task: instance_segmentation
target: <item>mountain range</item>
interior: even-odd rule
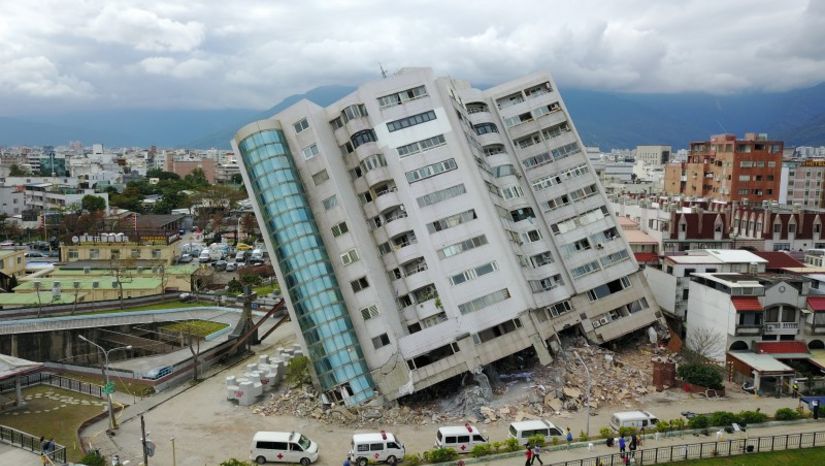
[[[644,144],[666,144],[678,148],[686,147],[690,141],[707,139],[710,135],[724,133],[767,132],[771,138],[784,140],[786,146],[809,145],[825,145],[825,82],[813,87],[783,92],[716,95],[698,93],[654,94],[606,92],[578,89],[561,89],[562,95],[585,144],[603,148],[629,148]],[[303,94],[291,95],[266,111],[245,109],[203,110],[181,109],[119,109],[33,116],[22,118],[0,117],[0,145],[59,145],[78,139],[86,145],[101,143],[109,147],[142,146],[205,148],[229,148],[229,141],[237,129],[249,122],[270,116],[305,98],[324,107],[355,90],[352,86],[336,85],[315,88]]]

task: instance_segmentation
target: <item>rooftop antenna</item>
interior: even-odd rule
[[[382,64],[379,61],[379,66],[382,77],[385,79],[387,78],[387,73]]]

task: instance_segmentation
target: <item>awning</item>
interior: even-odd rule
[[[814,312],[825,312],[825,296],[812,296],[807,298],[807,305],[810,310]]]
[[[634,255],[637,262],[642,263],[659,263],[659,258],[658,254],[650,252],[635,252]]]
[[[740,312],[755,311],[763,311],[763,308],[757,297],[731,297],[731,301],[735,309]]]
[[[751,352],[737,352],[733,351],[727,353],[729,357],[735,358],[762,375],[783,375],[787,374],[792,375],[796,372],[790,367],[768,354],[759,354]]]

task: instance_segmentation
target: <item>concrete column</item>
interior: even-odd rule
[[[11,334],[11,356],[18,357],[19,357],[18,352],[18,336],[17,334],[13,334],[12,336]]]
[[[63,332],[53,332],[51,339],[51,344],[46,352],[44,359],[58,360],[63,358],[64,339],[65,340]]]
[[[23,398],[22,392],[22,388],[20,378],[21,377],[17,376],[15,378],[15,386],[17,405],[19,407],[25,406],[26,404]]]
[[[71,330],[63,332],[65,333],[64,356],[67,361],[71,361],[73,357],[74,352],[73,350],[76,343],[73,333]]]
[[[538,357],[541,364],[545,366],[553,362],[553,358],[550,353],[541,337],[538,333],[534,333],[530,338],[533,347]]]

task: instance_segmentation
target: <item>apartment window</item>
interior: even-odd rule
[[[522,163],[526,169],[530,169],[544,165],[553,161],[552,155],[548,152],[545,152],[528,158],[523,160]]]
[[[337,206],[337,199],[335,195],[333,195],[321,201],[323,205],[325,209],[325,210],[329,210]]]
[[[562,146],[551,151],[553,158],[557,160],[565,158],[573,154],[580,152],[580,149],[577,143],[572,143]]]
[[[499,131],[496,125],[492,123],[482,123],[474,126],[473,128],[477,135],[481,135],[491,133],[498,133]]]
[[[368,320],[377,316],[380,315],[377,305],[371,305],[371,306],[364,308],[360,310],[363,320]]]
[[[74,249],[69,249],[68,252],[68,258],[71,259],[78,259],[79,257],[79,255],[78,250]]]
[[[352,120],[368,116],[366,108],[364,104],[354,104],[347,107],[342,111],[342,116],[344,124],[345,123]]]
[[[89,259],[93,259],[92,260],[101,258],[100,257],[100,253],[99,249],[90,249],[89,252]]]
[[[385,333],[373,338],[372,341],[373,345],[376,350],[390,344],[389,336]]]
[[[463,314],[471,313],[485,308],[506,300],[511,296],[508,289],[506,288],[488,294],[459,305],[459,311]]]
[[[551,290],[559,286],[563,285],[563,281],[560,274],[555,275],[538,280],[533,280],[527,281],[533,293],[538,293]]]
[[[684,289],[682,293],[682,300],[686,302],[689,298],[689,289]]]
[[[445,230],[473,220],[477,218],[474,208],[466,211],[440,219],[428,224],[427,227],[430,233],[434,233],[438,231]]]
[[[309,128],[309,124],[307,119],[303,118],[295,123],[293,125],[294,128],[296,133],[299,133]]]
[[[329,180],[329,176],[327,171],[324,169],[312,175],[313,183],[317,186],[323,183],[328,180]]]
[[[446,160],[432,164],[410,171],[406,172],[407,181],[411,184],[431,177],[457,169],[457,165],[455,159],[451,158]]]
[[[571,271],[571,276],[575,279],[579,278],[584,276],[598,271],[601,269],[598,261],[593,261],[574,268]]]
[[[359,165],[364,173],[368,172],[381,167],[386,167],[387,163],[385,157],[381,154],[374,154],[367,157],[359,163]]]
[[[438,135],[433,137],[395,148],[400,158],[426,151],[447,144],[443,135]]]
[[[775,168],[776,166],[776,162],[774,161],[768,161],[768,168]],[[791,176],[793,176],[792,173]]]
[[[601,299],[610,295],[621,291],[632,286],[630,281],[627,277],[623,277],[612,281],[594,288],[587,292],[590,301],[593,301]]]
[[[140,258],[141,254],[141,250],[139,249],[132,249],[131,252],[131,258],[136,258],[134,259]]]
[[[534,255],[529,258],[529,263],[533,268],[537,268],[548,264],[553,263],[553,259],[551,251],[546,251],[541,253]]]
[[[303,157],[304,155],[305,160],[308,160],[313,158],[318,155],[319,151],[317,145],[318,144],[312,144],[302,149]]]
[[[343,121],[341,117],[338,117],[329,122],[334,131],[335,130],[340,128],[343,127]]]
[[[419,99],[428,96],[425,86],[422,85],[400,92],[380,97],[377,99],[380,107],[382,109],[403,104],[410,101]]]
[[[444,259],[460,254],[467,251],[487,244],[487,240],[485,235],[481,235],[447,246],[437,251],[439,258]]]
[[[357,132],[351,136],[350,140],[353,147],[356,148],[363,144],[377,141],[377,137],[375,133],[372,129],[368,129]]]
[[[352,249],[347,251],[340,255],[342,263],[346,266],[358,261],[360,259],[358,254],[357,249]]]
[[[425,207],[456,197],[465,193],[466,189],[462,183],[448,188],[433,192],[417,198],[418,207]]]
[[[752,168],[754,165],[753,161],[747,160],[742,160],[744,161],[740,161],[740,168]]]
[[[788,233],[791,234],[795,234],[796,230],[796,224],[792,223],[791,222],[788,226]]]
[[[340,222],[340,223],[333,225],[331,228],[332,233],[334,237],[338,237],[348,232],[348,227],[346,223],[347,222]]]
[[[767,181],[774,181],[774,175],[767,175]]]
[[[589,173],[589,168],[585,165],[579,165],[563,172],[557,175],[546,176],[535,180],[531,184],[532,189],[536,191],[540,191],[549,187],[560,184],[564,181],[582,176]]]
[[[523,197],[524,193],[522,187],[518,185],[512,185],[500,189],[503,198],[508,199],[513,199]]]
[[[498,270],[497,262],[493,261],[464,271],[449,278],[450,283],[455,286],[493,272]]]
[[[562,302],[552,305],[547,308],[552,316],[556,317],[559,315],[563,314],[572,310],[572,307],[569,301],[562,301]]]
[[[750,176],[748,175],[740,175],[739,177],[739,181],[750,181]]]
[[[493,145],[484,146],[483,151],[486,156],[490,156],[498,154],[505,153],[504,145],[498,144],[491,144]]]
[[[524,240],[524,242],[529,243],[535,242],[541,240],[542,238],[540,232],[537,230],[531,230],[523,234]]]
[[[610,254],[600,259],[601,265],[605,268],[609,267],[625,260],[629,259],[629,254],[626,250],[623,250]]]
[[[378,249],[381,256],[388,254],[392,252],[392,248],[388,242],[383,243],[379,244]]]
[[[609,214],[606,207],[603,206],[599,208],[591,210],[580,215],[556,224],[551,225],[551,230],[556,234],[563,234],[585,225],[587,225],[607,217]]]
[[[110,251],[110,257],[112,260],[116,260],[120,259],[121,255],[121,251],[118,249],[113,249],[111,250]]]
[[[517,318],[512,320],[509,320],[497,325],[483,330],[473,336],[475,343],[479,344],[487,342],[512,332],[522,327],[521,321]],[[464,436],[465,439],[469,440],[469,436]]]
[[[773,226],[773,232],[774,234],[778,234],[781,233],[781,224],[779,223],[775,223]]]
[[[517,209],[510,212],[511,216],[513,222],[518,222],[527,219],[531,218],[535,218],[535,215],[531,207],[524,207],[526,208]]]
[[[430,121],[437,119],[434,110],[429,111],[392,121],[387,123],[388,132],[393,132]]]
[[[369,284],[366,276],[350,282],[353,291],[357,293],[369,287]]]

